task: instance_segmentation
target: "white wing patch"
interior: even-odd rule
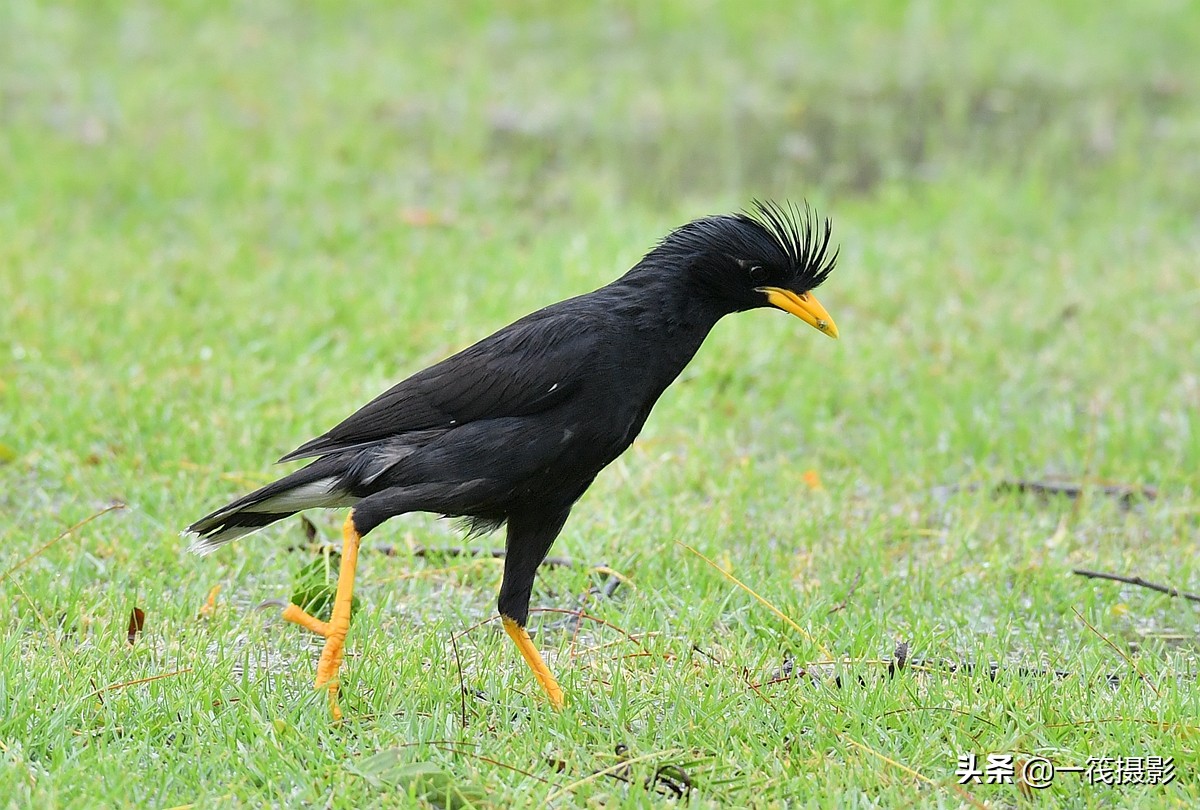
[[[297,511],[311,508],[332,507],[340,505],[346,500],[344,494],[332,492],[339,480],[333,477],[328,477],[302,485],[260,502],[244,507],[244,511],[267,513]]]

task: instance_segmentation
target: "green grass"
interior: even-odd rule
[[[1000,752],[1082,766],[1090,757],[1172,756],[1179,776],[1170,786],[1094,786],[1065,773],[1029,803],[1068,806],[1195,806],[1200,795],[1197,605],[1069,573],[1080,565],[1200,590],[1200,377],[1200,86],[1200,14],[1187,3],[1010,3],[982,13],[951,3],[804,4],[541,6],[498,15],[486,3],[407,12],[370,4],[45,4],[14,0],[0,10],[0,807],[404,805],[442,785],[479,806],[648,806],[672,802],[644,786],[659,766],[681,766],[694,786],[690,806],[1012,806],[1025,802],[1014,785],[954,787],[957,755]],[[467,725],[451,638],[493,615],[498,561],[413,557],[406,547],[460,545],[452,526],[418,515],[394,520],[368,538],[345,678],[346,723],[334,728],[312,683],[316,641],[254,605],[287,595],[312,556],[291,520],[202,560],[185,554],[180,527],[278,471],[268,463],[400,378],[536,308],[611,280],[670,228],[698,215],[741,208],[753,197],[807,198],[833,218],[843,260],[821,295],[844,335],[836,344],[780,313],[756,312],[724,321],[656,409],[639,441],[584,496],[553,553],[614,568],[633,584],[588,605],[581,633],[533,624],[571,703],[556,715],[494,621],[458,636]],[[1159,498],[1127,508],[1091,487],[1078,502],[993,493],[1003,480],[1051,477],[1155,486]],[[601,577],[583,567],[543,570],[533,605],[570,610]],[[889,676],[883,664],[901,641],[930,666]],[[791,620],[785,621],[681,545],[714,558]],[[942,663],[1000,664],[999,675],[948,673]],[[114,500],[128,505],[41,547]],[[821,674],[765,685],[785,664]],[[323,538],[336,539],[340,515],[314,514]],[[126,641],[132,607],[146,611],[145,633]],[[211,587],[220,584],[215,616],[196,617]],[[628,783],[596,772],[619,765],[628,758]]]

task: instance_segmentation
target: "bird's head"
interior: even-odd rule
[[[839,333],[833,320],[811,291],[825,280],[836,264],[838,250],[830,250],[831,225],[828,219],[822,220],[806,205],[801,210],[793,205],[783,206],[770,202],[755,201],[751,210],[736,214],[699,219],[681,227],[665,238],[659,249],[670,248],[678,258],[685,258],[693,285],[730,313],[771,305],[794,315],[835,340]]]

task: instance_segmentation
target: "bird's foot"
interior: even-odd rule
[[[565,704],[564,693],[533,643],[526,629],[515,620],[507,616],[502,616],[504,629],[516,644],[527,664],[552,705],[556,709],[562,709]]]
[[[285,620],[299,625],[322,637],[328,638],[330,633],[330,624],[315,617],[308,613],[302,607],[290,602],[281,613],[281,617]]]
[[[331,714],[335,721],[341,719],[342,713],[337,701],[337,692],[339,685],[336,675],[344,658],[345,633],[335,633],[333,628],[335,616],[328,622],[315,618],[293,603],[289,603],[281,615],[286,620],[297,624],[325,638],[326,640],[318,665],[314,688],[327,688]]]
[[[344,649],[345,633],[331,633],[327,638],[318,664],[314,687],[318,689],[327,688],[330,711],[333,720],[339,722],[342,718],[342,712],[338,703],[338,696],[339,682],[337,675],[344,657]]]
[[[282,618],[301,626],[327,639],[317,666],[315,687],[327,689],[331,714],[335,721],[340,720],[342,715],[337,699],[339,683],[337,676],[344,657],[345,641],[349,628],[358,549],[361,538],[354,524],[352,511],[344,523],[342,558],[334,603],[330,620],[325,622],[312,616],[295,604],[289,603],[282,613]]]

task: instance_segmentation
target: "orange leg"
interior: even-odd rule
[[[523,657],[554,708],[561,709],[565,706],[564,693],[542,658],[525,628],[513,619],[502,615],[504,629],[516,644]]]
[[[326,642],[318,663],[315,684],[316,688],[327,688],[331,713],[335,721],[343,716],[337,701],[338,682],[337,675],[344,656],[344,645],[349,627],[357,558],[361,537],[356,529],[352,510],[344,523],[342,557],[332,614],[329,622],[324,622],[311,616],[296,604],[289,604],[281,614],[284,619],[298,624],[325,638]]]

